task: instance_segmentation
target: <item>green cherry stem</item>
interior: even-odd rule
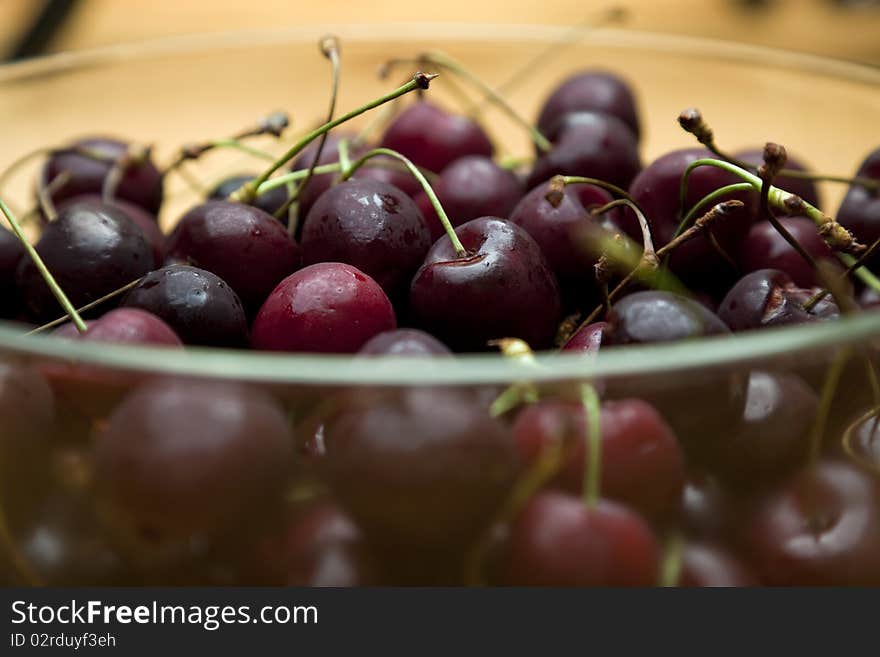
[[[385,148],[377,148],[368,152],[355,161],[342,177],[343,181],[348,179],[371,158],[384,155],[397,159],[402,162],[409,172],[420,184],[429,200],[454,248],[458,257],[463,257],[467,255],[467,251],[461,243],[447,215],[433,189],[422,172],[407,158],[398,152]]]
[[[809,448],[807,463],[814,466],[820,455],[833,400],[845,366],[852,354],[852,348],[843,348],[835,356],[826,373],[820,393],[819,404],[811,429],[808,441]]]
[[[436,78],[438,74],[427,74],[418,72],[413,75],[412,80],[393,91],[363,105],[319,127],[305,135],[258,177],[246,183],[230,195],[230,200],[248,203],[252,202],[256,194],[256,190],[265,182],[280,168],[297,155],[315,139],[336,127],[368,111],[418,89],[427,89],[431,81]]]
[[[125,285],[98,298],[76,309],[78,313],[82,314],[134,288],[137,284],[141,282],[142,278],[138,278]],[[28,331],[25,335],[32,335],[41,333],[66,323],[70,318],[66,315]]]
[[[682,562],[684,547],[684,538],[680,531],[676,530],[672,530],[667,537],[665,543],[664,555],[662,560],[659,581],[659,586],[664,587],[675,587],[679,586],[682,572]]]
[[[12,229],[55,297],[72,321],[80,333],[87,332],[87,326],[81,317],[46,266],[39,254],[26,238],[18,222],[4,201],[0,198],[0,207]]]
[[[601,466],[602,450],[600,401],[594,386],[588,382],[580,385],[581,402],[585,415],[587,431],[585,452],[586,458],[583,487],[584,503],[590,507],[595,506],[599,499],[601,487]]]

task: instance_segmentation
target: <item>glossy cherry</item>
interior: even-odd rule
[[[252,206],[225,201],[210,201],[191,209],[181,218],[168,240],[168,260],[181,262],[210,271],[220,277],[235,291],[248,313],[254,313],[281,280],[298,269],[301,263],[301,249],[281,223],[265,212]]]
[[[819,283],[816,273],[804,259],[785,239],[770,222],[765,220],[753,224],[739,250],[737,261],[744,274],[766,268],[780,270],[788,274],[796,285],[803,288],[816,287]],[[831,259],[835,256],[820,235],[814,222],[806,217],[779,217],[780,223],[814,260]]]
[[[407,291],[413,275],[422,262],[433,241],[427,223],[413,200],[393,185],[370,179],[351,179],[331,187],[315,201],[304,222],[301,236],[305,264],[310,265],[322,262],[344,262],[362,271],[378,283],[392,299],[396,299]]]
[[[510,222],[496,217],[482,217],[463,224],[455,230],[468,254],[457,256],[449,237],[443,237],[432,246],[411,285],[410,303],[419,326],[429,331],[455,350],[476,351],[485,350],[489,340],[505,337],[519,337],[536,349],[548,347],[552,343],[560,313],[560,303],[557,283],[538,245],[525,230]]]
[[[628,295],[613,305],[607,317],[607,326],[603,334],[603,345],[641,344],[684,340],[706,336],[727,334],[731,331],[722,320],[700,303],[677,294],[660,291],[641,291]]]
[[[122,211],[115,207],[91,202],[72,204],[59,213],[57,219],[47,226],[36,244],[36,249],[62,289],[76,308],[84,305],[137,279],[154,268],[153,251],[140,228]],[[38,321],[48,321],[63,315],[63,311],[34,264],[28,257],[20,261],[17,276],[19,290],[26,303],[29,316]]]
[[[352,177],[356,179],[367,179],[390,184],[402,191],[408,196],[414,199],[422,192],[422,187],[418,180],[407,170],[401,166],[401,162],[396,158],[384,155],[378,155],[371,158],[362,166],[356,170]]]
[[[604,332],[607,326],[607,322],[595,322],[580,329],[572,335],[562,348],[561,352],[567,352],[589,354],[597,354],[601,346]]]
[[[332,185],[339,175],[332,173],[313,175],[305,188],[300,191],[298,198],[299,207],[298,209],[300,220],[307,215],[313,203]],[[342,139],[346,139],[350,142],[356,138],[355,133],[344,132],[329,132],[316,165],[332,164],[339,161],[339,143]],[[318,138],[309,144],[297,157],[291,165],[291,171],[301,171],[309,169],[315,160],[320,142]],[[360,147],[350,148],[352,158],[357,156],[362,151]]]
[[[223,280],[211,272],[185,265],[172,265],[149,273],[125,298],[122,303],[123,307],[139,308],[152,313],[168,324],[185,344],[234,348],[243,347],[247,344],[248,334],[247,318],[238,296]]]
[[[120,140],[102,137],[91,137],[78,140],[70,146],[77,148],[86,149],[100,155],[101,160],[69,150],[60,149],[48,158],[40,174],[40,184],[45,186],[64,172],[69,178],[63,186],[51,195],[55,202],[85,194],[101,194],[105,179],[110,172],[116,160],[128,152],[129,144]],[[154,215],[158,214],[163,198],[163,176],[148,156],[144,161],[127,167],[116,189],[115,196],[140,206]]]
[[[153,313],[137,308],[117,308],[94,320],[87,322],[88,330],[81,334],[72,323],[64,324],[53,332],[54,336],[91,342],[172,346],[183,346],[181,340],[169,325]]]
[[[481,155],[490,158],[495,150],[485,131],[470,118],[449,113],[432,103],[424,100],[420,100],[401,111],[388,126],[381,140],[381,146],[402,153],[417,165],[437,174],[454,161],[466,155]]]
[[[355,353],[372,337],[382,332],[396,328],[396,318],[390,301],[378,283],[355,267],[343,263],[325,262],[306,267],[281,281],[262,306],[252,325],[252,347],[260,350],[333,353]]]
[[[278,187],[256,197],[250,204],[268,214],[273,215],[288,201],[289,196],[285,187]],[[257,174],[250,175],[246,174],[232,176],[221,181],[209,192],[207,200],[225,201],[229,196],[243,185],[256,178]],[[287,223],[287,213],[279,219],[285,224]]]
[[[10,231],[0,227],[0,319],[13,319],[19,314],[21,303],[17,289],[16,280],[16,272],[20,261],[24,254],[24,249],[15,235]]]
[[[358,353],[362,355],[373,356],[387,355],[392,356],[440,356],[451,355],[452,351],[448,347],[431,335],[421,330],[404,328],[387,331],[378,334],[366,342]]]
[[[739,525],[740,511],[738,501],[716,476],[702,472],[690,472],[685,484],[679,508],[679,525],[688,537],[708,542],[724,544],[731,540]]]
[[[839,223],[848,229],[862,242],[869,245],[880,237],[880,192],[872,190],[860,185],[851,185],[839,209],[836,217]],[[856,174],[857,176],[880,181],[880,147],[870,153],[861,164]],[[878,259],[875,255],[869,265],[876,266]]]

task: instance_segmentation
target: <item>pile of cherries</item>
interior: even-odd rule
[[[277,584],[345,586],[387,584],[605,586],[880,585],[880,488],[874,353],[851,350],[821,356],[790,371],[758,369],[554,384],[281,389],[227,381],[136,375],[63,360],[0,363],[0,519],[4,580],[33,584]],[[32,249],[13,231],[0,228],[0,317],[60,339],[181,349],[193,347],[411,358],[412,366],[465,352],[502,351],[500,358],[557,350],[585,358],[627,345],[682,341],[836,319],[880,304],[872,245],[880,236],[880,148],[863,161],[834,220],[821,212],[815,176],[778,147],[724,154],[697,112],[684,112],[680,121],[704,146],[677,150],[642,164],[638,106],[628,83],[611,73],[583,70],[550,91],[534,126],[536,156],[512,166],[495,159],[495,146],[477,119],[442,108],[425,92],[432,76],[419,74],[397,92],[377,142],[328,122],[261,175],[254,172],[220,181],[165,234],[157,222],[167,175],[148,150],[114,138],[87,138],[48,151],[38,179],[37,238]],[[396,100],[411,90],[420,96],[410,103]]]

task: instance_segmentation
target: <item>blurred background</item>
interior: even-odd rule
[[[405,22],[412,21],[565,24],[577,23],[596,9],[613,4],[607,0],[489,0],[479,3],[468,0],[448,0],[438,3],[420,3],[404,0],[291,2],[287,0],[190,0],[173,2],[169,0],[1,0],[0,5],[0,50],[8,60],[34,55],[146,40],[175,35],[299,25],[329,25],[336,23]],[[778,47],[880,65],[880,0],[626,0],[616,3],[631,9],[628,28],[703,36]]]

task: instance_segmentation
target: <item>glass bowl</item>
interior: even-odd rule
[[[327,492],[322,439],[325,416],[358,399],[362,411],[386,417],[388,431],[417,425],[420,404],[437,403],[424,416],[426,435],[407,435],[432,458],[427,442],[462,428],[449,418],[475,406],[483,409],[510,385],[535,386],[543,396],[576,399],[582,381],[593,382],[609,397],[641,397],[655,404],[687,445],[718,440],[740,420],[750,375],[759,371],[800,375],[819,394],[841,353],[850,354],[839,381],[828,394],[823,449],[836,458],[847,458],[839,440],[849,422],[874,406],[864,365],[880,335],[880,313],[865,313],[829,323],[688,342],[602,351],[597,358],[547,353],[531,363],[490,354],[426,360],[278,354],[196,348],[180,351],[79,343],[23,334],[20,325],[0,325],[0,367],[16,374],[1,381],[0,395],[24,372],[37,372],[51,388],[47,398],[3,405],[0,424],[38,444],[6,457],[3,536],[6,579],[28,583],[77,584],[371,583],[360,570],[329,565],[328,580],[302,575],[279,550],[281,527],[301,521],[301,510]],[[329,67],[317,50],[317,38],[330,30],[343,40],[343,76],[338,108],[351,108],[395,86],[375,73],[384,61],[439,47],[467,64],[482,78],[496,84],[554,43],[565,43],[537,73],[521,78],[507,96],[529,118],[557,80],[580,68],[607,68],[630,80],[640,100],[644,162],[670,149],[694,145],[675,123],[680,110],[696,105],[710,121],[721,144],[735,148],[777,141],[825,172],[851,173],[873,145],[869,128],[880,113],[880,71],[824,59],[714,41],[605,29],[591,30],[573,42],[569,28],[417,24],[313,28],[187,37],[56,56],[0,67],[0,122],[5,128],[0,171],[25,152],[87,134],[114,134],[154,145],[159,162],[169,159],[178,145],[226,135],[279,107],[289,110],[300,133],[325,113]],[[94,476],[96,440],[120,405],[156,380],[169,387],[241,386],[219,392],[257,391],[284,413],[294,444],[283,492],[242,509],[231,503],[237,484],[214,481],[218,505],[212,523],[185,531],[166,522],[177,506],[170,496],[133,520],[108,501]],[[501,511],[511,489],[504,488],[473,534],[452,549],[428,530],[417,512],[444,514],[453,500],[463,508],[481,506],[464,493],[476,484],[431,466],[396,479],[376,464],[375,477],[359,497],[386,500],[387,518],[330,486],[364,527],[372,560],[380,562],[380,582],[453,584],[476,581],[463,576],[482,532]],[[503,155],[528,155],[529,142],[501,112],[487,107],[484,117]],[[168,179],[161,222],[167,229],[196,198],[180,178]],[[216,154],[194,169],[205,181],[255,164],[242,155]],[[34,168],[25,168],[5,187],[3,197],[22,209],[31,204]],[[833,213],[846,187],[821,185],[822,207]],[[441,76],[427,93],[454,107],[456,100]],[[658,542],[685,525],[669,518],[654,526]],[[352,530],[330,540],[350,546]],[[279,153],[288,141],[260,144]],[[376,532],[383,523],[397,524],[393,533]],[[727,547],[746,561],[735,539]],[[262,560],[273,561],[271,569],[251,568]],[[498,420],[507,429],[514,413]],[[492,478],[491,462],[480,476]],[[197,411],[191,431],[200,432]]]

